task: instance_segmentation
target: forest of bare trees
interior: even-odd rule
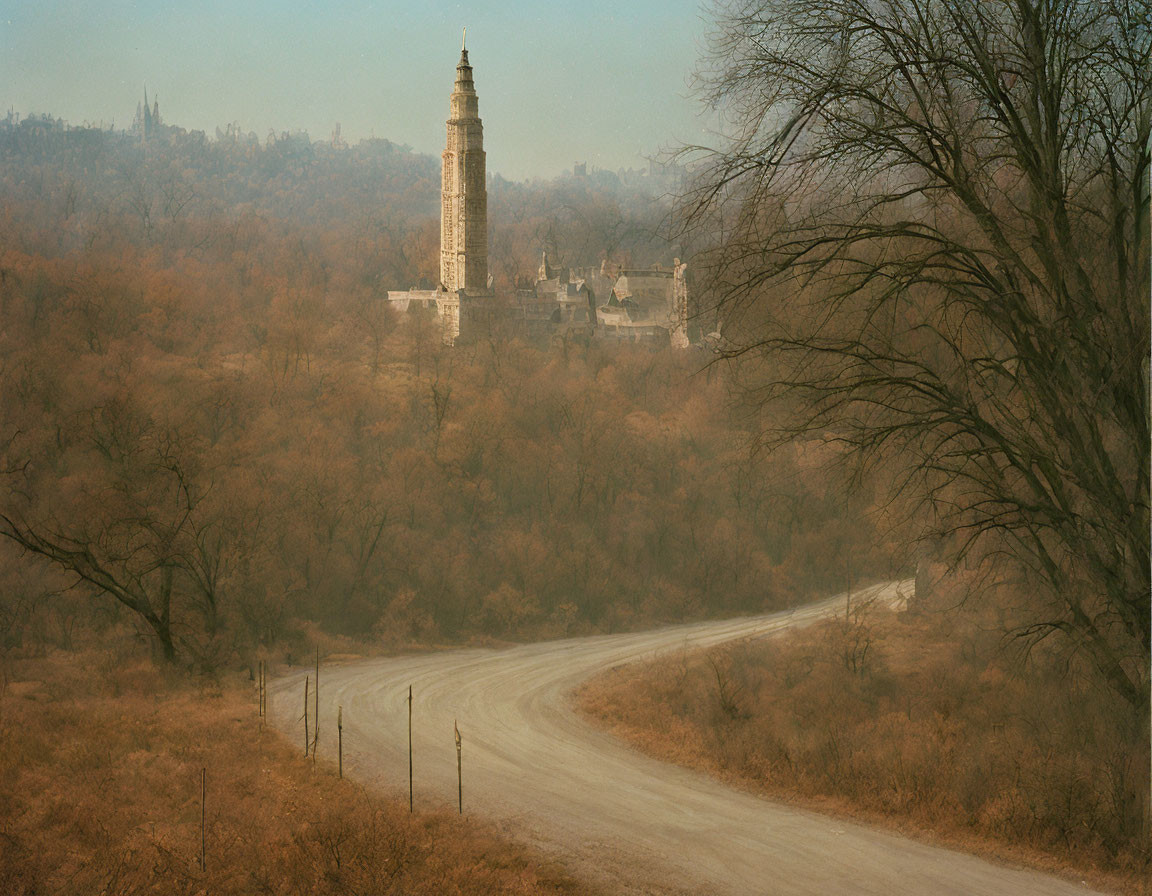
[[[342,152],[286,138],[266,144],[207,143],[185,134],[158,143],[31,118],[0,130],[4,197],[0,221],[0,409],[4,453],[2,633],[6,643],[69,643],[77,633],[127,622],[168,658],[210,670],[279,645],[298,652],[310,627],[384,644],[452,642],[473,637],[544,637],[781,606],[807,593],[838,588],[850,573],[887,572],[886,548],[874,548],[860,509],[837,500],[804,453],[748,458],[746,426],[727,410],[725,375],[701,372],[701,356],[592,345],[565,353],[512,340],[445,350],[428,320],[395,318],[383,300],[385,290],[433,276],[436,254],[436,165],[379,140]],[[541,248],[575,265],[659,250],[656,228],[666,209],[612,177],[493,187],[493,264],[506,284],[534,274]],[[856,570],[826,563],[812,546],[828,538],[857,540],[862,557]]]
[[[1045,849],[1059,837],[1100,855],[1147,863],[1152,627],[1149,492],[1149,160],[1152,119],[1152,13],[1141,0],[721,0],[697,84],[724,135],[717,146],[684,148],[670,170],[686,184],[674,203],[659,183],[602,172],[529,183],[489,180],[490,265],[498,294],[531,284],[543,250],[558,267],[689,261],[698,325],[719,351],[490,339],[446,349],[429,318],[391,310],[386,290],[433,286],[438,263],[439,162],[380,139],[344,147],[285,132],[262,142],[231,127],[213,139],[160,124],[147,138],[37,116],[0,123],[0,651],[34,652],[117,638],[171,667],[217,674],[271,655],[293,663],[323,639],[381,650],[567,636],[776,609],[872,581],[915,575],[921,588],[885,653],[863,606],[778,658],[748,650],[740,661],[708,656],[676,681],[659,670],[664,704],[716,687],[719,715],[703,699],[683,702],[704,768],[719,759],[750,779],[805,781],[811,795],[858,789],[864,806],[907,794],[883,757],[912,745],[925,776],[981,725],[1010,726],[980,769],[918,789],[938,817],[969,811],[972,828]],[[822,726],[838,744],[849,718],[901,736],[830,760],[809,718],[787,743],[784,692],[800,717],[832,695]],[[1007,783],[1012,755],[1046,755],[1062,779]],[[652,709],[645,738],[668,728],[664,705]],[[726,687],[745,675],[744,707]],[[937,643],[932,661],[918,657],[926,637]]]
[[[745,400],[762,414],[761,440],[778,446],[812,433],[840,445],[857,474],[887,483],[888,509],[917,536],[919,564],[948,567],[954,574],[951,601],[992,611],[1005,639],[1056,650],[1073,691],[1083,679],[1109,690],[1128,704],[1111,722],[1137,760],[1125,786],[1142,803],[1147,837],[1150,636],[1149,525],[1149,155],[1152,114],[1152,16],[1147,2],[920,0],[720,0],[708,56],[699,69],[701,91],[726,124],[726,144],[684,151],[698,160],[700,179],[681,204],[687,229],[721,234],[707,260],[712,315],[724,324],[726,356],[737,361]]]
[[[1016,618],[1017,633],[1032,638],[1060,637],[1139,712],[1147,713],[1150,657],[1147,362],[1149,351],[1148,185],[1151,51],[1148,4],[865,0],[784,3],[737,0],[720,4],[711,60],[700,73],[710,102],[729,120],[732,142],[706,157],[707,172],[684,209],[697,227],[727,226],[725,242],[712,256],[715,304],[753,402],[790,409],[767,438],[827,432],[861,462],[885,469],[931,556],[951,562],[983,563],[997,580],[1029,593],[1030,603]]]

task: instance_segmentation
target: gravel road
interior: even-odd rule
[[[676,626],[640,633],[589,637],[499,649],[472,649],[322,665],[320,758],[336,759],[336,705],[343,705],[346,774],[390,792],[407,792],[407,693],[413,685],[415,800],[421,807],[456,807],[457,777],[453,722],[457,721],[463,737],[464,811],[494,820],[503,831],[536,846],[577,875],[613,894],[730,894],[734,896],[812,894],[986,894],[1058,896],[1092,891],[1042,874],[1014,869],[840,820],[780,805],[726,786],[706,776],[647,758],[584,721],[571,706],[571,693],[583,681],[605,669],[685,647],[704,647],[734,639],[760,637],[809,623],[844,606],[841,596],[799,609],[760,617]],[[302,741],[303,681],[306,669],[270,683],[270,714],[291,742]],[[875,598],[895,602],[912,589],[909,581],[873,588]]]

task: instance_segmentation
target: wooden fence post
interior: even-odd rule
[[[312,753],[314,766],[316,761],[316,756],[318,748],[319,732],[319,649],[317,645],[316,650],[315,669],[314,698],[313,743]]]
[[[305,734],[305,757],[307,758],[309,754],[310,744],[310,738],[308,714],[309,694],[309,688],[310,678],[306,676],[304,695],[304,717],[303,715]]]
[[[414,812],[413,779],[412,713],[412,704],[413,700],[412,687],[410,684],[408,696],[408,729],[409,751],[409,773],[410,795],[410,813]]]
[[[339,776],[342,780],[342,705],[338,707],[338,719],[337,723],[338,731],[338,762]]]
[[[462,815],[462,737],[455,719],[454,722],[455,739],[458,761],[458,813]]]
[[[202,873],[206,871],[206,766],[202,770],[202,845],[200,860],[200,869]]]

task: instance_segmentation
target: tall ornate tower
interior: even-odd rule
[[[466,46],[462,46],[461,57],[456,70],[456,79],[450,103],[446,147],[442,157],[442,211],[440,281],[449,292],[463,289],[470,294],[482,294],[488,291],[486,208],[486,170],[482,123],[478,113],[478,98],[474,84]]]

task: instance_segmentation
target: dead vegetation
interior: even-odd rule
[[[0,891],[9,896],[40,894],[342,894],[556,894],[588,891],[486,826],[446,813],[408,813],[406,802],[377,797],[322,766],[315,768],[270,729],[260,729],[248,682],[192,683],[128,653],[90,651],[78,654],[52,653],[44,658],[9,661],[0,697]],[[201,823],[200,774],[208,769],[206,871],[199,871]]]
[[[954,615],[853,612],[788,637],[674,655],[650,664],[621,667],[585,685],[578,698],[585,712],[647,753],[718,775],[731,783],[824,811],[854,816],[987,855],[1093,880],[1097,885],[1139,894],[1151,893],[1149,855],[1141,845],[1138,789],[1148,736],[1122,721],[1128,718],[1120,698],[1066,660],[1037,646],[1026,658],[1014,654],[1002,636],[970,616],[960,625]]]

